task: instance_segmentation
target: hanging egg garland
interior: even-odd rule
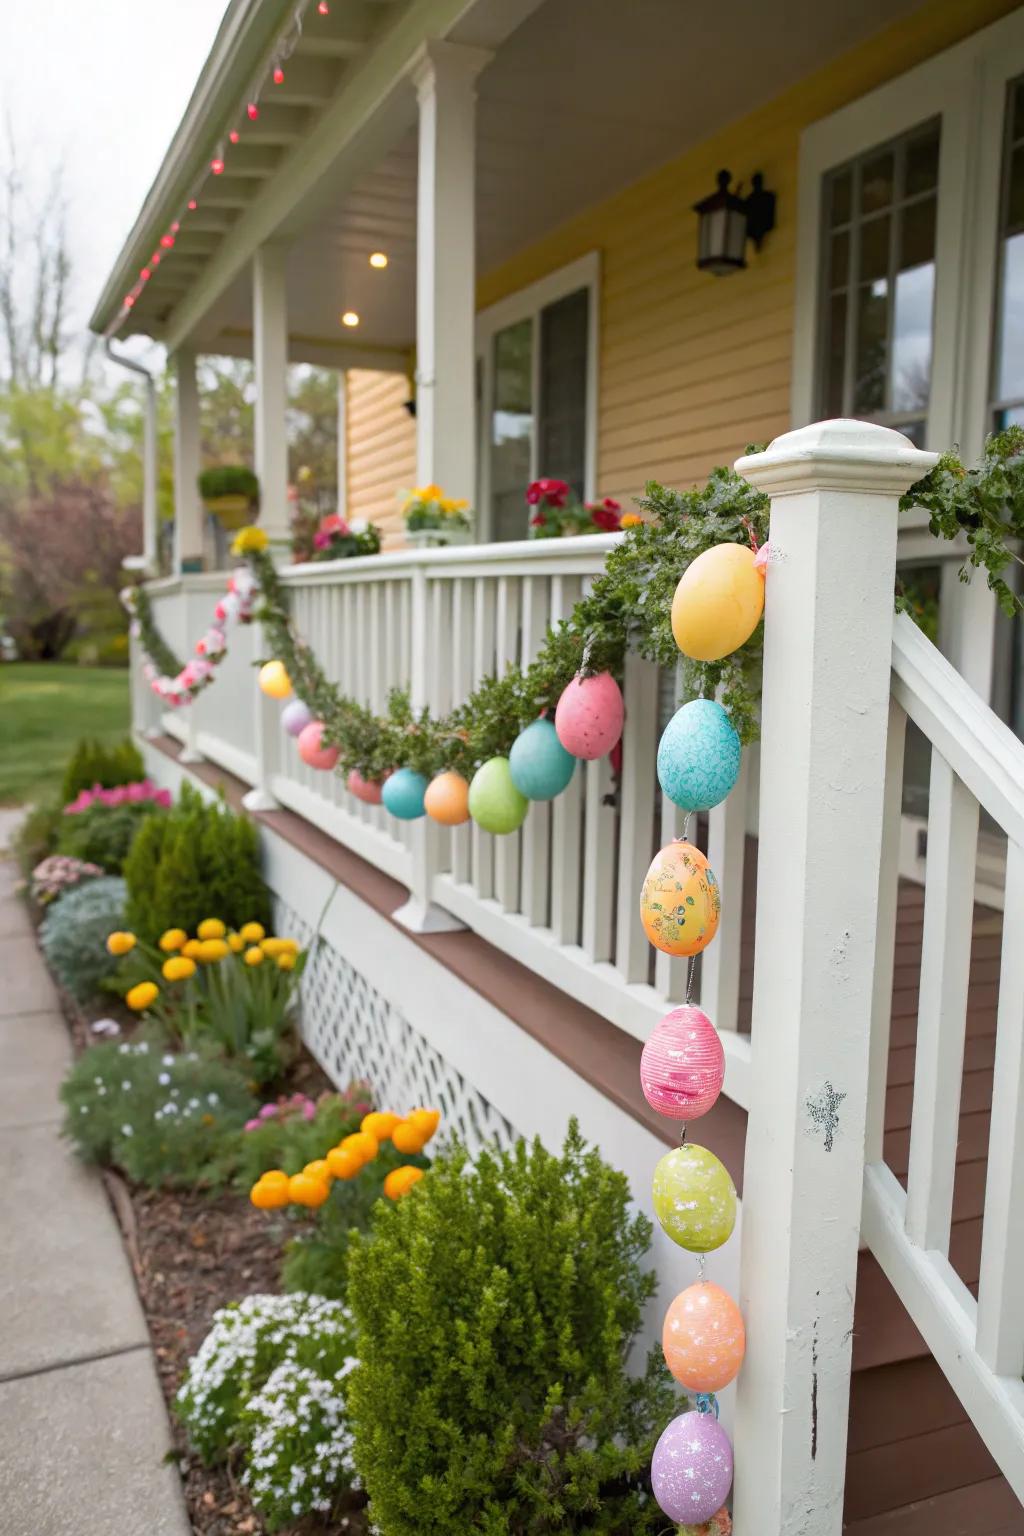
[[[721,898],[716,878],[701,850],[686,841],[676,841],[666,846],[655,856],[645,878],[640,901],[641,919],[649,942],[663,952],[676,956],[694,956],[707,947],[717,932],[721,908]]]
[[[747,545],[729,543],[713,546],[691,562],[677,585],[671,608],[671,624],[677,646],[688,658],[708,662],[720,660],[738,649],[750,638],[761,619],[764,606],[765,582],[762,567],[755,565],[755,552]]]
[[[427,815],[442,825],[452,827],[464,824],[469,818],[469,785],[463,776],[454,770],[448,770],[437,775],[430,781],[424,797],[424,805]]]
[[[313,720],[312,712],[304,702],[297,698],[293,698],[285,706],[281,715],[281,726],[287,734],[297,738],[302,732]]]
[[[577,758],[561,744],[555,724],[545,717],[531,723],[516,739],[509,754],[510,771],[515,787],[531,801],[549,801],[567,789],[575,770]]]
[[[732,1382],[739,1372],[745,1353],[745,1328],[739,1307],[726,1290],[711,1282],[702,1280],[679,1293],[671,1303],[664,1319],[662,1345],[667,1367],[673,1376],[689,1393],[706,1394],[719,1392]]]
[[[721,803],[733,789],[739,773],[741,754],[740,740],[725,709],[714,700],[694,699],[681,707],[669,722],[662,735],[657,754],[657,776],[663,792],[678,807],[687,812],[705,811]]]
[[[260,690],[267,696],[279,700],[287,699],[292,691],[291,682],[284,664],[277,659],[265,663],[260,669],[258,677]]]
[[[673,1419],[660,1436],[653,1454],[651,1472],[653,1493],[660,1507],[669,1519],[689,1525],[699,1525],[708,1521],[723,1507],[731,1486],[733,1475],[733,1455],[728,1436],[712,1414],[690,1411]]]
[[[684,1005],[671,1011],[655,1027],[644,1046],[640,1068],[641,1086],[647,1101],[655,1111],[670,1118],[688,1122],[704,1115],[712,1108],[720,1095],[725,1073],[725,1054],[720,1037],[706,1014],[699,1007]]]
[[[305,726],[298,737],[297,744],[300,757],[306,765],[321,771],[330,771],[335,767],[339,757],[339,749],[335,746],[327,746],[323,744],[324,722],[314,720]]]
[[[708,1148],[687,1143],[672,1150],[662,1157],[655,1168],[652,1191],[654,1209],[663,1230],[678,1245],[693,1253],[708,1253],[722,1246],[731,1235],[735,1225],[737,1209],[737,1196],[734,1183],[723,1163]]]
[[[407,767],[401,767],[389,776],[382,786],[382,803],[391,814],[402,820],[415,820],[425,814],[424,800],[428,782],[423,775]]]
[[[524,820],[530,803],[514,784],[508,758],[497,756],[488,760],[477,770],[469,787],[468,808],[473,821],[485,831],[498,835],[507,835],[518,830]]]
[[[593,676],[576,676],[564,689],[556,706],[555,727],[560,743],[572,756],[588,760],[595,760],[609,753],[621,737],[624,719],[624,703],[620,688],[610,673],[604,672]]]

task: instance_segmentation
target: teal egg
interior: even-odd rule
[[[414,820],[425,814],[424,799],[428,783],[426,777],[411,769],[404,767],[397,770],[387,778],[382,787],[382,803],[391,814],[402,820]]]
[[[509,758],[511,777],[516,788],[530,800],[541,801],[550,800],[565,790],[572,777],[577,759],[561,745],[553,722],[547,719],[537,719],[518,736],[512,747]]]
[[[713,1251],[726,1242],[734,1229],[737,1210],[737,1196],[733,1181],[724,1165],[711,1151],[698,1145],[685,1144],[664,1155],[656,1165],[653,1182],[653,1204],[661,1226],[672,1240],[688,1251],[700,1253]]]
[[[662,735],[657,754],[657,775],[664,794],[677,806],[687,812],[708,810],[723,801],[734,787],[739,772],[741,749],[739,738],[725,709],[713,700],[696,699],[682,706],[667,725]]]
[[[517,788],[513,781],[508,758],[497,756],[487,761],[477,770],[470,784],[468,801],[470,815],[474,822],[485,831],[500,835],[512,833],[522,825],[529,805],[528,799]]]

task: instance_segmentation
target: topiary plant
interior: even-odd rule
[[[86,1002],[96,995],[104,978],[114,970],[116,964],[106,950],[105,943],[108,934],[122,927],[127,893],[124,880],[113,876],[91,880],[70,891],[49,909],[39,931],[39,940],[49,965],[60,982],[80,1002]]]
[[[195,789],[185,784],[177,805],[167,812],[143,822],[124,862],[124,873],[128,888],[127,924],[140,938],[154,944],[166,929],[179,927],[193,932],[206,917],[217,916],[235,929],[252,920],[270,925],[270,897],[260,871],[257,827],[244,816],[237,816],[222,802],[205,801]]]
[[[463,1149],[437,1159],[424,1179],[397,1203],[376,1205],[370,1236],[354,1235],[349,1252],[349,1299],[357,1325],[358,1365],[349,1389],[357,1468],[369,1494],[371,1519],[390,1536],[438,1536],[471,1530],[485,1536],[660,1532],[666,1524],[651,1495],[648,1470],[656,1436],[680,1406],[658,1352],[651,1352],[644,1375],[630,1376],[625,1363],[656,1281],[643,1264],[652,1232],[645,1216],[631,1214],[628,1181],[585,1145],[573,1121],[560,1157],[521,1142],[509,1153],[481,1155],[472,1167]]]
[[[145,767],[139,750],[129,736],[111,746],[95,739],[83,739],[79,741],[66,767],[62,785],[63,805],[73,801],[82,789],[91,790],[96,784],[108,788],[143,780]]]
[[[57,852],[99,865],[111,874],[119,874],[137,831],[147,817],[161,809],[153,799],[146,799],[109,807],[99,802],[76,814],[63,816],[57,838]]]

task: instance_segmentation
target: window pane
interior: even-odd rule
[[[901,218],[899,268],[905,270],[932,262],[935,254],[936,201],[929,198],[904,208]]]
[[[938,187],[939,132],[936,126],[926,134],[912,140],[908,143],[906,153],[905,192],[908,197]]]
[[[1003,400],[1024,396],[1024,235],[1017,234],[1005,242],[1003,252],[1001,311],[998,341],[997,398]]]
[[[999,428],[1017,422],[1020,416],[1019,402],[1024,396],[1024,146],[1012,147],[1012,139],[1024,129],[1024,80],[1011,85],[1007,102],[1007,141],[1004,168],[1005,179],[1001,225],[1001,243],[993,369],[994,425]]]
[[[854,409],[858,414],[878,412],[885,408],[887,302],[887,283],[883,280],[859,290],[857,325],[856,374],[854,385]]]
[[[846,350],[845,342],[847,307],[847,298],[844,292],[832,296],[830,305],[829,328],[829,345],[826,368],[825,412],[828,417],[841,417],[844,413],[844,369]]]
[[[926,409],[929,397],[933,301],[934,297],[934,265],[927,264],[899,273],[895,285],[892,346],[892,410],[899,412]]]
[[[584,493],[586,434],[586,404],[589,313],[589,291],[582,289],[544,308],[540,316],[540,390],[537,471],[543,476],[565,480],[581,499]]]
[[[834,289],[844,287],[848,279],[850,237],[848,231],[837,232],[832,238],[830,252],[830,288]]]
[[[532,438],[534,428],[532,388],[533,321],[528,318],[496,334],[493,341],[494,395],[491,423],[490,471],[493,538],[502,540],[526,537],[527,529],[525,491],[530,479]]]
[[[1011,134],[1014,142],[1024,138],[1024,82],[1018,81],[1012,90],[1012,121]]]
[[[831,223],[832,227],[849,222],[851,214],[852,190],[852,176],[849,170],[835,176],[831,182]]]
[[[860,254],[860,279],[865,281],[888,276],[890,261],[890,232],[891,222],[889,214],[866,222],[862,227]]]
[[[890,150],[864,161],[861,177],[860,213],[869,213],[888,206],[892,202],[893,192],[894,158]]]
[[[1004,224],[1004,233],[1013,234],[1024,230],[1024,146],[1019,146],[1012,154],[1007,192],[1007,206]]]

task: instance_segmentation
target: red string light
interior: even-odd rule
[[[195,211],[198,206],[197,200],[194,198],[189,200],[188,205],[188,211]]]
[[[176,234],[180,229],[180,222],[176,220],[171,223],[170,228],[171,233]]]
[[[273,84],[280,86],[284,81],[284,69],[279,65],[273,69]]]
[[[221,175],[225,168],[224,160],[218,156],[215,156],[210,163],[211,172],[216,176]]]
[[[259,116],[259,106],[254,102],[250,101],[247,106],[247,114],[250,120],[253,121],[257,120]]]
[[[143,266],[140,271],[140,277],[143,282],[148,281],[151,276],[151,269],[147,266]]]
[[[173,248],[175,242],[174,235],[167,233],[161,236],[160,241],[161,246],[167,249]]]
[[[228,136],[231,143],[236,145],[239,141],[239,134],[237,130],[231,130]]]
[[[158,250],[151,255],[150,266],[153,267],[159,266],[161,261],[161,256]]]

